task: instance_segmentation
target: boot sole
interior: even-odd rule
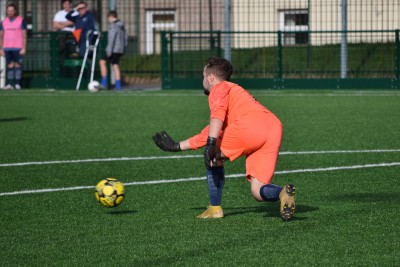
[[[292,205],[289,205],[288,201],[287,203],[286,201],[280,211],[280,213],[282,220],[287,221],[288,221],[294,216],[295,210],[295,201],[294,197],[295,193],[295,187],[291,184],[289,184],[284,187],[287,197],[294,198],[290,201]]]

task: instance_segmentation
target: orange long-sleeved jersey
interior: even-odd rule
[[[222,131],[231,123],[236,121],[245,115],[261,113],[270,113],[270,111],[258,102],[253,96],[240,86],[231,82],[223,81],[215,86],[211,91],[209,96],[210,118],[219,119],[224,122],[223,123]],[[189,139],[190,149],[197,149],[206,145],[208,134],[209,126],[206,126],[200,133],[190,138]]]

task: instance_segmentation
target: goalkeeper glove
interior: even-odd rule
[[[216,144],[217,138],[209,137],[208,137],[206,146],[204,152],[204,159],[206,167],[208,168],[212,167],[216,160]]]
[[[181,151],[180,144],[179,142],[175,142],[165,131],[160,132],[162,133],[158,133],[158,132],[153,136],[152,137],[153,140],[158,147],[165,151],[174,152]]]

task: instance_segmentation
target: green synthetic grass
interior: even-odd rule
[[[205,180],[176,183],[133,185],[126,186],[126,200],[118,207],[110,210],[97,204],[94,197],[94,189],[64,190],[79,186],[93,186],[104,177],[115,177],[126,183],[197,177],[205,176],[202,157],[171,159],[158,158],[138,160],[8,166],[13,163],[134,157],[150,157],[200,155],[203,150],[170,154],[159,150],[152,142],[151,136],[155,131],[166,130],[176,139],[184,139],[198,132],[208,123],[208,99],[198,91],[127,92],[119,94],[108,92],[93,94],[85,92],[28,90],[19,92],[0,92],[0,230],[0,257],[2,266],[257,266],[265,265],[280,266],[399,266],[398,250],[400,245],[397,218],[399,214],[399,165],[367,168],[367,164],[400,163],[400,91],[253,91],[256,98],[277,114],[284,124],[284,136],[280,152],[323,151],[327,153],[280,155],[274,184],[295,183],[297,190],[297,212],[295,218],[287,224],[279,219],[278,203],[257,203],[252,199],[247,181],[243,177],[226,179],[223,201],[226,218],[214,220],[199,220],[194,217],[203,211],[207,204],[207,189]],[[244,173],[244,158],[225,165],[226,175]],[[3,193],[28,190],[61,189],[65,191],[7,195]],[[360,166],[355,169],[327,171],[325,167]],[[315,171],[285,174],[281,171],[310,169]],[[390,152],[361,152],[367,150],[397,150]]]

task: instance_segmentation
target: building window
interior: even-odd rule
[[[283,45],[287,46],[296,45],[301,45],[308,44],[309,40],[309,17],[308,10],[287,10],[283,11],[280,11],[280,29],[283,33]]]
[[[161,31],[176,30],[176,10],[147,10],[146,13],[146,54],[160,54],[161,48]]]

